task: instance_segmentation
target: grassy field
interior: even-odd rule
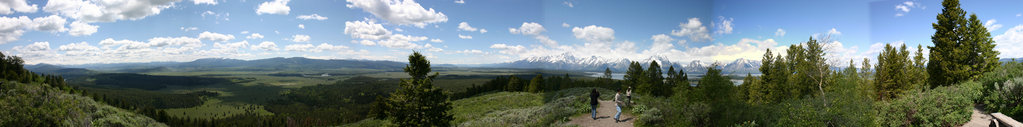
[[[540,94],[524,92],[500,92],[476,97],[457,100],[452,102],[454,107],[451,111],[455,119],[452,123],[461,123],[473,119],[482,117],[489,113],[506,110],[515,109],[519,109],[538,106],[543,106],[543,99]]]
[[[166,109],[167,114],[171,116],[178,117],[192,118],[209,119],[216,119],[229,117],[233,115],[241,114],[249,112],[266,115],[272,115],[273,113],[264,110],[262,106],[258,105],[249,104],[243,103],[239,103],[225,102],[221,100],[217,99],[207,99],[202,105],[194,107],[186,108],[178,108]]]

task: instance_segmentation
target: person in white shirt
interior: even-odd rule
[[[621,89],[618,89],[616,92],[616,93],[613,100],[611,100],[615,102],[615,104],[617,112],[614,118],[616,123],[621,122],[620,119],[621,111],[621,107],[619,99],[620,99],[619,97],[621,93]]]
[[[632,94],[631,89],[632,89],[630,85],[626,91],[626,97],[625,106],[631,106],[631,92]]]

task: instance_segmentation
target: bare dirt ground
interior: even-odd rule
[[[616,123],[614,119],[614,116],[617,111],[616,111],[614,102],[601,100],[598,108],[597,109],[597,120],[592,119],[590,114],[579,116],[572,118],[569,124],[576,125],[583,127],[633,127],[635,117],[625,113],[625,111],[621,114],[620,119],[624,121]]]

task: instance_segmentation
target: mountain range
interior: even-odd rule
[[[616,72],[623,72],[627,70],[629,65],[633,60],[625,58],[610,58],[594,56],[582,57],[576,56],[566,53],[562,54],[546,56],[538,56],[530,57],[520,60],[509,62],[489,65],[489,67],[523,68],[536,69],[563,70],[586,71],[604,71],[606,68]],[[705,72],[707,67],[715,63],[708,63],[696,60],[686,64],[671,61],[663,56],[652,56],[647,58],[635,60],[645,67],[649,67],[650,61],[656,61],[662,68],[666,72],[669,67],[673,66],[678,70],[683,70],[688,73],[698,73]],[[717,69],[721,69],[726,73],[759,73],[758,69],[761,65],[760,61],[744,59],[740,59],[727,63],[718,63]]]

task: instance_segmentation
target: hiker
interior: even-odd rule
[[[616,90],[616,93],[613,100],[611,101],[615,102],[615,104],[617,112],[614,118],[616,123],[621,122],[620,120],[621,110],[621,105],[619,100],[619,96],[621,93],[621,89],[617,89],[619,90]]]
[[[600,95],[600,93],[595,89],[594,88],[590,94],[590,102],[592,111],[591,113],[591,117],[595,120],[597,120],[596,114],[596,110],[598,105],[599,104],[598,99]]]
[[[632,94],[631,90],[632,90],[631,86],[629,86],[626,92],[626,96],[627,102],[626,100],[625,104],[627,107],[631,107],[631,92]]]

